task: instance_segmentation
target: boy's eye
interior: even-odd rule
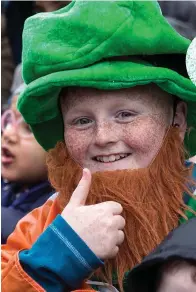
[[[93,121],[88,118],[79,118],[81,119],[76,119],[78,120],[74,121],[74,125],[82,126],[83,125],[87,125],[91,123],[93,123],[91,122]]]
[[[132,112],[126,111],[120,111],[122,112],[118,113],[116,117],[119,119],[127,119],[131,117],[133,117],[137,114]]]

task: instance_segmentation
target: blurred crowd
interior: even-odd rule
[[[6,242],[7,238],[14,228],[19,219],[33,209],[43,204],[51,195],[53,191],[47,179],[47,172],[45,162],[45,152],[37,142],[33,136],[30,129],[16,108],[17,98],[24,88],[22,76],[21,56],[22,52],[22,33],[25,20],[30,16],[36,13],[54,11],[67,5],[72,1],[1,1],[1,72],[2,122],[2,242]],[[184,36],[192,40],[196,35],[196,1],[160,1],[159,3],[163,13],[174,28]],[[9,128],[10,121],[15,127]],[[9,167],[12,163],[13,167]]]
[[[1,86],[2,108],[3,112],[9,105],[9,98],[17,88],[22,82],[21,66],[22,44],[22,33],[25,20],[29,17],[36,13],[43,12],[49,12],[60,8],[68,4],[70,1],[2,1],[1,4],[1,61],[1,69],[3,74],[1,76]]]

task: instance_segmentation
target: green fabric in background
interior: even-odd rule
[[[196,155],[196,88],[182,69],[176,70],[169,60],[185,70],[185,57],[190,41],[179,35],[168,23],[162,15],[159,6],[156,1],[74,1],[69,5],[57,11],[48,13],[41,13],[29,18],[25,23],[23,35],[23,52],[22,56],[23,66],[23,77],[28,86],[18,100],[18,107],[24,118],[31,127],[38,142],[47,150],[54,147],[58,140],[63,140],[63,123],[59,107],[59,93],[63,87],[74,86],[92,87],[100,89],[113,90],[154,83],[164,90],[186,101],[188,105],[188,126],[193,129],[186,137],[185,142],[191,156]],[[160,63],[156,59],[160,56],[164,56],[165,61]]]

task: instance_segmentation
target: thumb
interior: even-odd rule
[[[88,194],[90,189],[91,181],[91,173],[89,169],[85,168],[83,170],[83,175],[77,187],[73,193],[70,199],[69,204],[71,204],[73,206],[78,206],[85,205]]]

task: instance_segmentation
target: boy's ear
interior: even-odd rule
[[[173,126],[175,126],[179,128],[180,132],[180,136],[183,141],[187,127],[186,116],[187,118],[187,104],[184,102],[181,101],[177,103],[175,114],[173,122]]]

